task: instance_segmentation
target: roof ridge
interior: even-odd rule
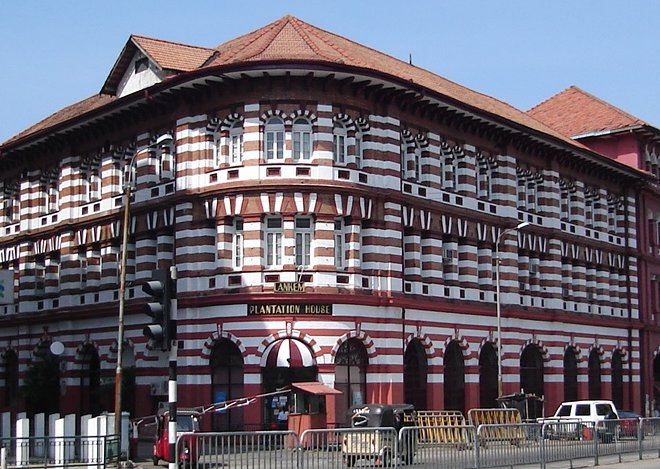
[[[130,40],[135,38],[140,39],[144,39],[161,43],[165,43],[180,46],[196,49],[207,50],[211,51],[216,50],[211,47],[197,46],[180,42],[162,39],[155,38],[147,36],[140,35],[134,34],[130,34]]]
[[[298,32],[308,38],[312,35],[332,49],[338,52],[342,56],[361,63],[362,61],[351,55],[344,49],[329,41],[321,35],[316,33],[318,31],[322,31],[327,35],[335,35],[332,33],[312,25],[292,16],[293,21],[291,23]],[[320,56],[330,59],[332,58],[321,53],[319,48],[311,41],[306,41],[307,45],[311,48]]]
[[[213,48],[221,54],[220,49],[227,44],[240,44],[242,47],[233,47],[231,51],[224,51],[224,56],[226,60],[236,56],[243,48],[255,42],[268,34],[270,34],[279,26],[280,30],[285,22],[284,20],[290,17],[290,14],[271,23],[233,39],[231,39],[220,44]],[[250,39],[245,43],[243,42],[247,39]],[[254,35],[260,32],[262,34]]]
[[[532,107],[525,111],[527,114],[532,113],[535,109],[540,107],[546,103],[552,100],[558,96],[568,91],[572,88],[578,88],[574,85],[572,85],[566,88],[565,88],[546,98]]]
[[[602,99],[578,87],[573,85],[572,87],[576,91],[594,100],[625,117],[629,118],[642,124],[649,125],[643,120],[625,111],[609,102]]]

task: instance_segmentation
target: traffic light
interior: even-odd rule
[[[171,341],[174,337],[174,331],[171,322],[171,302],[173,290],[169,269],[158,269],[153,271],[151,280],[142,285],[142,291],[153,298],[144,307],[145,313],[152,318],[152,323],[144,327],[143,334],[150,339],[152,348],[157,349],[159,348],[164,351],[170,350]]]

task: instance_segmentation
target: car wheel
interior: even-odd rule
[[[347,467],[352,467],[354,466],[356,461],[356,457],[354,456],[347,456],[345,459],[345,460]]]

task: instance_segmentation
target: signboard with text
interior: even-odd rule
[[[289,303],[267,304],[258,304],[247,304],[247,311],[248,315],[332,315],[332,304],[305,304]]]

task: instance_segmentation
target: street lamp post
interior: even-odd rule
[[[129,231],[130,209],[130,202],[132,194],[133,175],[133,167],[137,153],[132,156],[129,164],[128,169],[125,173],[124,196],[124,211],[122,231],[123,231],[122,239],[120,269],[119,290],[118,294],[119,298],[117,352],[116,371],[115,380],[115,393],[114,424],[115,432],[119,437],[119,448],[121,448],[121,437],[122,431],[121,427],[122,403],[121,397],[122,391],[122,369],[124,330],[124,318],[127,260]]]
[[[496,240],[496,292],[496,303],[497,325],[497,385],[498,397],[502,397],[502,349],[501,326],[501,309],[500,286],[500,252],[499,245],[504,236],[516,230],[523,229],[531,224],[528,222],[521,222],[517,226],[505,230],[499,233]]]

